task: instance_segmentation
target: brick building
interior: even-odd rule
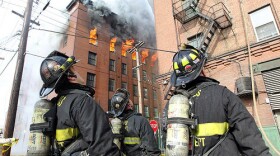
[[[179,43],[188,43],[208,53],[208,61],[204,70],[207,76],[217,79],[221,85],[226,86],[240,97],[244,104],[257,122],[257,116],[259,116],[261,124],[270,140],[274,145],[280,149],[279,140],[280,114],[280,51],[280,37],[279,33],[280,23],[279,19],[280,15],[280,1],[272,0],[239,1],[195,0],[176,0],[168,1],[154,0],[154,9],[156,25],[156,30],[157,48],[177,52]],[[160,86],[161,99],[168,99],[169,77],[172,70],[172,58],[174,54],[158,51],[158,67],[159,65],[157,80]],[[252,90],[250,78],[250,64],[249,57],[252,61],[253,75],[255,81],[256,107],[253,105]],[[164,105],[166,100],[160,101]],[[253,111],[257,109],[257,114]]]
[[[137,82],[137,69],[132,68],[136,66],[136,61],[132,59],[132,54],[129,53],[123,54],[122,49],[122,42],[118,37],[114,47],[111,46],[114,50],[110,49],[112,34],[110,26],[110,23],[104,23],[99,26],[92,26],[91,18],[88,14],[88,9],[83,4],[76,0],[74,0],[67,6],[70,16],[67,33],[72,35],[66,35],[62,41],[60,50],[70,56],[72,55],[81,61],[75,65],[81,75],[86,81],[87,85],[92,86],[95,90],[95,99],[97,102],[106,111],[110,109],[110,100],[117,88],[127,88],[131,95],[131,100],[135,103],[134,107],[139,111],[139,98]],[[153,119],[158,117],[157,94],[157,86],[155,85],[153,80],[154,74],[153,68],[149,68],[153,65],[150,61],[151,55],[145,59],[145,64],[139,67],[141,80],[143,111],[143,115],[149,119]]]

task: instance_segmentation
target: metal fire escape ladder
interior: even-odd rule
[[[230,12],[222,2],[220,2],[212,6],[208,6],[204,5],[197,0],[192,0],[184,1],[180,0],[176,0],[173,4],[173,13],[174,19],[178,20],[182,25],[187,23],[198,17],[200,20],[199,22],[201,26],[198,30],[196,37],[199,46],[196,48],[200,49],[203,53],[206,53],[209,46],[214,36],[217,29],[225,29],[232,26],[231,18],[229,15]],[[169,82],[168,90],[165,95],[165,100],[167,100],[172,96],[174,89],[174,88]]]
[[[207,49],[209,46],[214,36],[215,32],[217,29],[217,28],[216,24],[214,20],[209,20],[209,23],[207,29],[205,26],[202,32],[203,36],[201,40],[200,44],[198,48],[200,50],[204,53],[206,53]]]

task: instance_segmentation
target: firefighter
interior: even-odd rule
[[[190,138],[192,145],[192,151],[188,155],[219,155],[238,156],[242,155],[259,156],[267,156],[271,155],[269,152],[269,148],[266,146],[261,134],[253,118],[241,101],[235,94],[225,87],[220,85],[218,81],[204,76],[202,69],[206,61],[206,55],[199,50],[191,46],[187,45],[184,49],[179,50],[173,57],[173,69],[174,71],[171,77],[171,82],[175,89],[174,94],[182,94],[188,97],[190,105],[190,109],[189,114],[193,119],[197,121],[197,124],[190,133]],[[163,115],[165,119],[164,121],[167,121],[169,102],[165,107]],[[168,130],[166,122],[162,125],[165,126],[164,131]]]
[[[78,62],[73,56],[69,57],[61,52],[54,51],[46,57],[43,61],[40,68],[40,72],[41,78],[44,83],[40,91],[40,97],[44,97],[51,93],[54,89],[57,95],[51,101],[55,104],[57,121],[55,133],[54,153],[57,155],[88,155],[92,156],[98,155],[119,156],[120,153],[117,147],[113,142],[113,136],[106,113],[102,109],[94,100],[93,96],[95,92],[91,87],[84,85],[84,81],[73,65]]]
[[[156,156],[160,155],[160,151],[157,146],[156,139],[155,141],[154,133],[147,119],[140,114],[135,112],[133,109],[133,102],[129,99],[130,93],[125,89],[117,89],[111,100],[111,104],[112,112],[111,112],[115,117],[119,118],[122,122],[121,134],[124,136],[121,142],[121,151],[127,156]]]

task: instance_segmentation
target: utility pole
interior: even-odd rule
[[[139,113],[141,113],[142,115],[143,111],[143,104],[142,95],[141,80],[140,71],[140,67],[142,64],[140,65],[139,53],[138,49],[145,43],[143,41],[139,41],[134,47],[127,51],[127,52],[131,53],[136,52],[136,67],[133,67],[138,69],[136,69],[137,71],[137,78],[138,86],[139,106]]]
[[[18,100],[21,82],[24,64],[27,41],[30,23],[31,19],[31,15],[33,0],[28,0],[26,9],[24,15],[24,21],[21,38],[19,46],[19,51],[16,66],[14,78],[14,82],[12,88],[9,105],[8,111],[6,119],[4,137],[7,138],[12,138],[14,130],[16,115],[18,103]],[[4,155],[9,156],[10,154],[10,150]]]

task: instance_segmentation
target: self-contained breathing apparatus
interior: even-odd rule
[[[41,99],[35,104],[32,124],[30,126],[30,133],[28,147],[27,155],[52,156],[60,156],[61,152],[58,147],[58,145],[55,139],[56,128],[57,120],[57,106],[50,101],[45,99]],[[77,62],[74,56],[69,57],[66,55],[58,51],[54,51],[45,58],[41,64],[40,71],[41,78],[44,83],[40,91],[40,97],[42,98],[50,94],[58,85],[64,74],[69,74],[68,70],[71,66]],[[69,76],[75,76],[74,74]]]
[[[190,136],[192,129],[193,131],[196,127],[197,123],[197,119],[193,113],[191,113],[191,109],[189,108],[193,105],[189,99],[190,95],[187,91],[183,90],[177,90],[174,96],[173,95],[169,101],[168,112],[167,129],[166,150],[166,155],[169,156],[187,156],[189,152],[190,145],[194,145],[194,138],[192,143],[189,142],[190,137],[191,138],[195,136],[191,135]]]
[[[56,106],[53,105],[50,100],[43,99],[36,102],[32,119],[32,123],[30,126],[30,132],[28,146],[27,155],[46,156],[50,155],[50,153],[53,153],[55,146],[54,144],[56,125]]]
[[[123,132],[124,124],[122,120],[120,119],[119,119],[122,114],[124,111],[126,106],[129,102],[129,96],[130,96],[129,92],[125,89],[117,89],[111,100],[111,104],[112,110],[110,113],[112,118],[110,122],[112,126],[112,130],[114,135],[114,143],[118,146],[121,151],[124,137]]]

